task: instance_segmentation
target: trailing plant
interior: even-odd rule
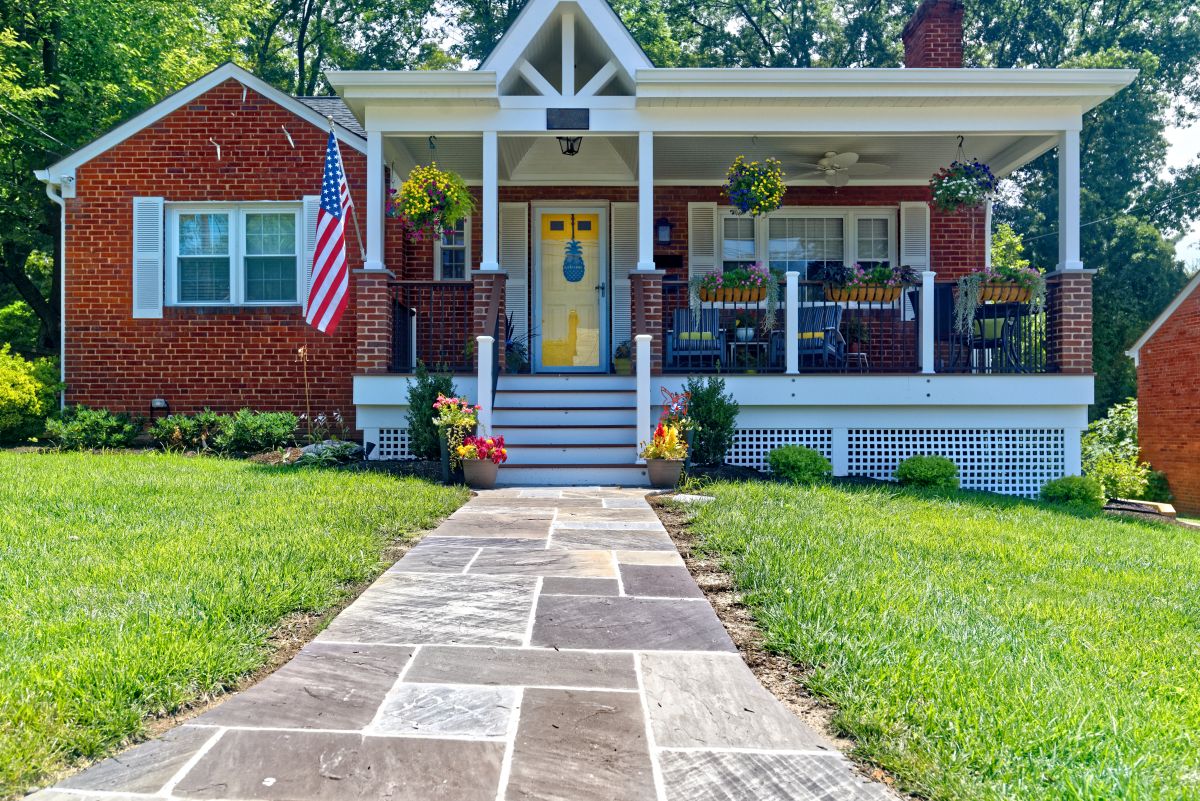
[[[832,466],[828,459],[817,450],[799,445],[787,445],[772,450],[768,455],[768,464],[772,473],[783,480],[800,484],[811,484],[827,479],[832,473]]]
[[[1013,285],[1019,288],[1029,290],[1029,304],[1035,314],[1041,312],[1044,307],[1046,294],[1046,281],[1040,270],[1033,268],[998,267],[994,265],[990,269],[985,267],[981,270],[967,274],[958,280],[954,303],[955,328],[960,333],[966,333],[973,323],[983,287],[987,285]]]
[[[642,459],[681,460],[687,457],[687,443],[681,435],[680,429],[676,426],[659,422],[649,443],[642,443],[641,455]]]
[[[1095,514],[1101,512],[1105,504],[1105,496],[1100,484],[1092,478],[1084,476],[1066,476],[1047,482],[1040,490],[1039,496],[1042,501],[1061,506],[1077,512]]]
[[[943,211],[953,212],[965,207],[973,207],[981,205],[995,195],[998,185],[998,181],[988,166],[973,158],[969,160],[956,160],[933,175],[929,181],[934,206]]]
[[[435,239],[453,232],[456,225],[474,210],[474,201],[464,180],[456,173],[439,169],[434,162],[427,166],[419,165],[413,168],[398,190],[393,190],[387,202],[387,214],[391,217],[400,217],[419,240],[428,235]]]
[[[464,461],[471,460],[490,461],[498,465],[507,461],[507,452],[503,436],[487,437],[468,436],[464,438],[463,444],[457,447],[456,452],[459,459]]]
[[[46,435],[54,446],[64,450],[84,450],[128,447],[140,432],[140,425],[125,414],[115,414],[104,409],[91,409],[81,405],[64,409],[59,418],[47,420]]]
[[[440,395],[453,396],[456,391],[451,375],[444,373],[430,373],[423,362],[418,362],[408,388],[407,397],[408,410],[407,417],[410,451],[416,458],[434,460],[440,458],[439,432],[429,412]]]
[[[689,378],[685,388],[690,398],[689,415],[696,425],[692,440],[692,463],[704,465],[721,464],[733,443],[736,421],[739,411],[739,405],[731,393],[727,394],[724,378],[714,376],[702,377],[694,376]]]
[[[299,418],[290,412],[257,412],[245,407],[231,415],[222,416],[213,439],[213,448],[222,454],[231,455],[256,454],[294,445]]]
[[[8,343],[0,346],[0,443],[16,443],[44,434],[47,418],[55,408],[55,396],[60,387],[56,363],[49,359],[28,360],[12,352]]]
[[[739,155],[728,169],[724,191],[731,204],[739,213],[757,216],[768,214],[780,207],[786,190],[784,172],[780,161],[769,157],[761,162],[755,161],[747,162],[743,156]]]
[[[954,490],[960,487],[958,466],[948,457],[937,455],[913,455],[901,461],[895,472],[895,478],[902,485],[919,488],[941,490]]]
[[[478,404],[472,405],[467,398],[449,397],[440,394],[431,406],[436,412],[433,422],[447,444],[451,469],[456,469],[460,460],[458,450],[468,436],[473,434],[478,424],[478,412],[481,408]]]

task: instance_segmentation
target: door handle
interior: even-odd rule
[[[604,299],[606,296],[606,284],[602,282],[594,287],[595,289],[599,291],[601,299]]]

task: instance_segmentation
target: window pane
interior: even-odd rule
[[[296,219],[293,213],[252,213],[245,216],[246,234],[246,254],[251,256],[262,255],[296,255]]]
[[[860,263],[869,262],[873,264],[887,263],[889,259],[889,248],[890,240],[888,219],[859,219],[857,233],[858,259]]]
[[[441,280],[461,280],[466,279],[465,248],[449,248],[444,246],[441,252]]]
[[[230,302],[230,260],[228,256],[179,256],[179,301],[186,303],[209,303]]]
[[[246,301],[254,303],[271,302],[295,303],[297,299],[296,288],[297,278],[296,260],[294,256],[247,256],[245,260],[246,280]]]
[[[768,246],[770,265],[773,270],[799,271],[805,278],[810,277],[812,267],[842,263],[844,258],[843,218],[783,218],[770,219],[768,231]]]
[[[443,234],[442,243],[444,247],[465,247],[465,229],[466,219],[459,221],[451,232]]]
[[[724,262],[753,262],[755,258],[754,221],[752,218],[725,217],[723,221],[722,258]],[[740,266],[734,263],[733,267]]]
[[[179,255],[184,256],[199,256],[220,255],[227,256],[229,252],[229,216],[225,213],[210,213],[208,214],[183,214],[179,216]]]

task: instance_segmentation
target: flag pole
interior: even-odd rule
[[[360,249],[360,255],[365,263],[365,258],[366,254],[361,231],[357,214],[357,202],[351,208],[354,225],[357,239]],[[334,120],[332,116],[326,116],[329,122],[331,134],[334,132]],[[340,143],[338,147],[339,161],[341,158]],[[344,160],[340,166],[345,170]]]

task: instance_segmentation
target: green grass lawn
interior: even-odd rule
[[[467,492],[379,474],[264,467],[232,460],[154,455],[28,454],[0,453],[0,797],[14,796],[75,761],[104,755],[139,733],[147,717],[173,710],[202,695],[221,691],[268,660],[271,629],[286,615],[326,610],[383,568],[383,550],[392,540],[430,526],[466,500]]]
[[[808,687],[837,706],[836,726],[857,740],[857,753],[894,771],[904,788],[932,799],[987,799],[1200,799],[1200,532],[1116,518],[1080,518],[1026,502],[970,495],[939,499],[874,488],[824,487],[809,489],[758,483],[713,485],[718,501],[701,508],[693,525],[705,548],[723,556],[774,649],[813,669]]]

